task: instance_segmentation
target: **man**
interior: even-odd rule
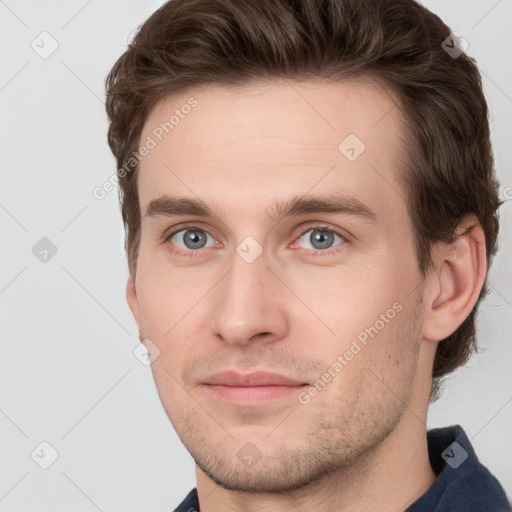
[[[196,463],[197,485],[176,510],[305,511],[510,511],[501,485],[478,460],[461,426],[426,431],[428,403],[438,395],[440,378],[466,362],[475,345],[474,321],[491,259],[496,252],[498,195],[489,138],[487,107],[476,67],[441,20],[413,0],[171,0],[146,21],[106,79],[109,122],[109,143],[117,159],[130,274],[126,297],[150,356],[158,393],[173,426]]]

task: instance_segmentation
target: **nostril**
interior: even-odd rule
[[[251,340],[256,337],[267,337],[272,334],[269,332],[261,332],[263,333],[259,333],[251,337],[250,340]]]

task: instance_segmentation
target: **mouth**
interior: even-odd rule
[[[256,372],[249,374],[242,374],[232,371],[225,371],[213,375],[207,379],[203,384],[204,389],[213,397],[229,404],[242,406],[259,405],[278,401],[295,397],[299,391],[310,384],[286,376],[267,372]]]

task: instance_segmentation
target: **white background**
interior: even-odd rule
[[[123,247],[123,232],[116,189],[100,202],[91,192],[115,173],[115,162],[106,141],[107,122],[104,107],[104,78],[137,28],[163,2],[157,1],[56,1],[0,0],[0,86],[1,128],[0,249],[0,511],[16,512],[171,511],[195,485],[194,462],[181,444],[160,404],[149,368],[142,365],[132,352],[138,343],[137,330],[124,298],[127,269]],[[447,381],[443,398],[431,408],[428,427],[462,424],[482,462],[490,468],[512,497],[512,413],[511,340],[512,314],[511,267],[511,201],[501,207],[500,250],[490,275],[491,293],[482,306],[478,324],[481,352]],[[492,116],[493,140],[503,199],[512,183],[510,139],[512,112],[512,2],[508,0],[431,0],[423,2],[469,42],[468,52],[479,63]],[[46,470],[38,466],[30,454],[45,440],[58,452],[58,459]],[[45,30],[59,43],[55,53],[43,60],[30,45]],[[31,251],[42,237],[48,237],[59,251],[44,264]]]

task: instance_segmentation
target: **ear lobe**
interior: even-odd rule
[[[423,338],[434,341],[441,341],[454,333],[471,312],[478,298],[484,283],[487,271],[487,263],[485,241],[485,236],[480,225],[476,224],[469,233],[461,234],[454,242],[441,245],[437,258],[436,269],[429,278],[431,291],[426,298],[427,311],[424,318],[423,331]]]
[[[139,338],[143,339],[141,330],[140,321],[140,313],[138,301],[135,284],[131,277],[127,279],[126,292],[126,299],[130,309],[139,329]]]

